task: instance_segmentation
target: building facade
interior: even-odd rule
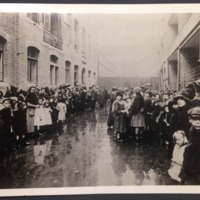
[[[64,83],[69,83],[73,85],[76,83],[90,86],[97,83],[97,63],[98,57],[97,52],[97,48],[91,36],[87,32],[86,28],[81,25],[78,18],[74,14],[42,13],[0,13],[1,22],[0,23],[0,84],[2,85],[7,84],[26,89],[30,84],[36,84],[40,87],[46,86],[51,87],[57,87]]]
[[[200,79],[200,18],[200,14],[196,13],[182,13],[178,14],[171,14],[166,16],[163,20],[163,30],[161,43],[159,49],[160,68],[161,82],[161,89],[167,90],[165,89],[179,90],[195,80]]]

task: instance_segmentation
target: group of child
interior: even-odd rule
[[[61,134],[63,122],[67,119],[68,116],[73,116],[82,111],[86,109],[94,110],[95,104],[97,100],[97,93],[96,86],[92,86],[88,91],[85,86],[77,86],[73,87],[69,86],[61,87],[54,89],[49,89],[48,87],[39,89],[37,86],[31,86],[27,91],[23,90],[14,90],[8,89],[4,95],[1,91],[0,94],[0,132],[1,130],[0,139],[0,159],[3,159],[6,153],[21,147],[25,147],[29,144],[27,138],[30,136],[42,136],[53,133]]]

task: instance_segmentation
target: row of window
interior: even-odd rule
[[[33,47],[28,47],[27,62],[27,78],[28,82],[33,83],[38,83],[38,62],[39,52],[40,52],[37,48]],[[50,59],[50,85],[59,85],[59,60],[57,56],[51,54]],[[3,81],[3,63],[4,51],[5,39],[0,36],[0,81]],[[65,83],[69,83],[70,81],[70,71],[71,65],[70,61],[66,61],[65,64]],[[76,65],[74,68],[74,81],[79,82],[79,67]],[[96,73],[93,73],[93,78],[91,72],[92,71],[88,71],[88,84],[91,85],[91,81],[92,77],[94,83],[96,78]],[[85,68],[82,69],[81,77],[81,81],[84,85],[86,82],[86,76],[87,76]]]
[[[33,83],[38,83],[38,59],[39,51],[37,48],[33,47],[28,47],[28,71],[27,69],[28,75],[28,82]],[[54,56],[56,55],[51,55],[50,58],[50,85],[59,85],[59,66],[58,57]],[[70,81],[70,71],[71,63],[68,61],[66,61],[65,64],[65,83],[69,83]],[[74,71],[74,80],[75,82],[79,82],[79,67],[76,65],[75,64]],[[81,79],[81,81],[84,85],[86,82],[86,71],[84,67],[82,70]],[[92,79],[91,71],[88,71],[88,75],[89,85],[91,85],[91,77]],[[96,77],[96,73],[93,73],[93,82],[95,82]]]

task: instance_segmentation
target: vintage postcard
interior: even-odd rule
[[[199,193],[200,177],[200,42],[200,4],[123,5],[20,4],[0,4],[0,196],[17,196],[79,194],[159,193]]]

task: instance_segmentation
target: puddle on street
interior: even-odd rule
[[[30,139],[31,146],[25,149],[15,152],[8,156],[6,160],[0,165],[0,188],[28,188],[51,187],[97,186],[143,185],[165,185],[170,184],[170,180],[167,174],[167,170],[169,166],[169,161],[167,160],[166,151],[163,147],[153,147],[145,148],[142,146],[136,146],[131,142],[117,143],[113,138],[112,132],[107,130],[107,114],[104,110],[96,111],[97,112],[88,111],[75,117],[70,118],[63,128],[62,135],[54,135],[46,137],[41,140],[35,139]]]

